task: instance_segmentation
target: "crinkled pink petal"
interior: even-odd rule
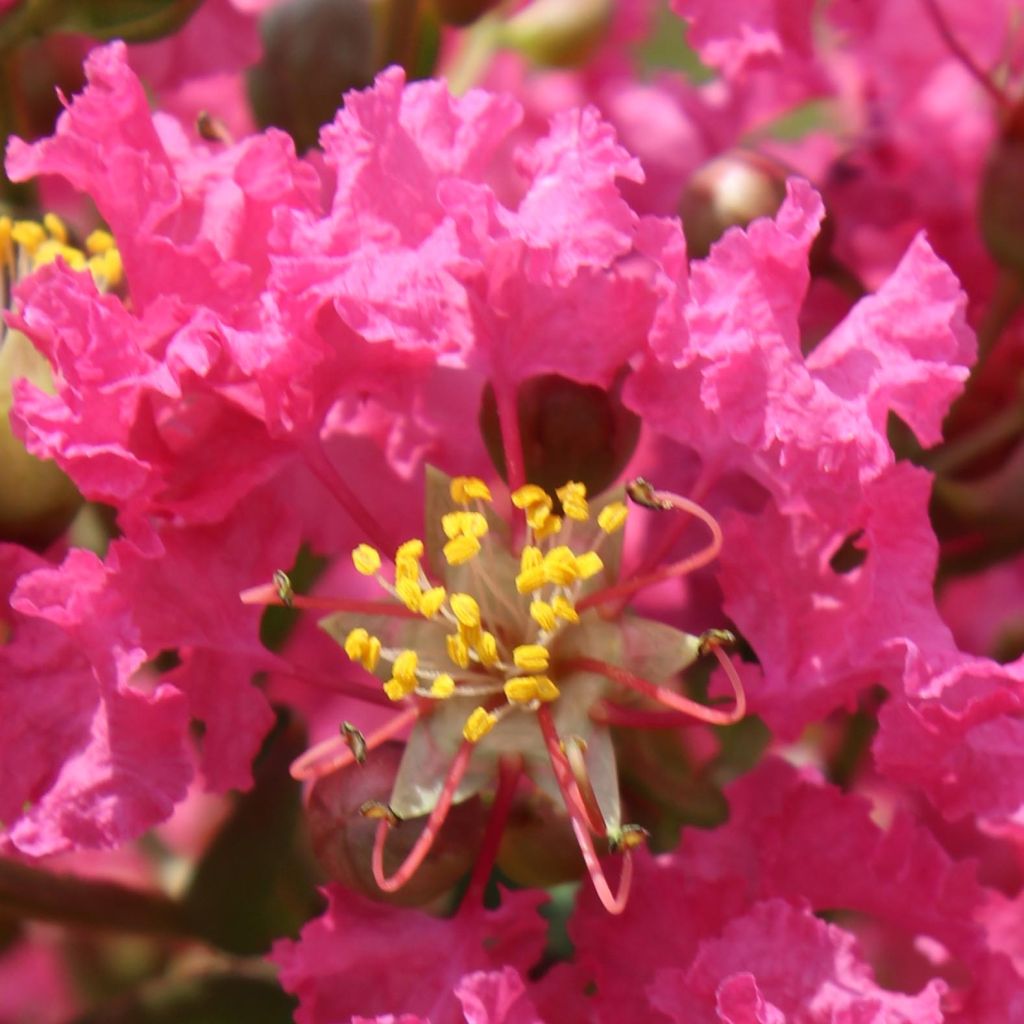
[[[866,801],[846,795],[779,760],[770,757],[726,790],[730,806],[729,822],[715,830],[688,830],[677,853],[655,857],[638,854],[631,902],[622,916],[611,919],[591,892],[583,889],[569,930],[576,949],[573,963],[556,967],[538,984],[535,997],[544,1019],[592,1019],[603,1024],[636,1018],[638,996],[662,969],[688,969],[706,940],[713,940],[760,901],[778,899],[819,912],[846,910],[870,917],[898,936],[929,935],[967,965],[976,977],[960,995],[972,999],[990,956],[982,926],[973,919],[985,900],[971,864],[953,862],[928,832],[900,814],[886,832],[873,823]],[[629,956],[610,956],[608,950],[629,950]]]
[[[495,971],[478,971],[464,977],[455,990],[465,1016],[466,1024],[543,1024],[529,998],[525,996],[526,986],[518,971],[511,967]]]
[[[18,580],[12,600],[12,638],[0,648],[1,684],[6,691],[3,750],[10,762],[3,771],[4,790],[2,815],[9,841],[24,853],[40,855],[77,847],[116,846],[169,816],[176,802],[183,797],[193,770],[186,746],[188,715],[183,697],[170,686],[157,686],[148,693],[129,684],[145,658],[130,611],[112,586],[109,571],[89,551],[73,550],[60,568],[51,568],[14,548],[5,547],[8,587]]]
[[[688,39],[705,62],[720,69],[729,77],[736,77],[751,67],[770,62],[781,66],[796,65],[809,59],[813,52],[812,20],[814,11],[814,0],[688,0],[672,0],[671,7],[676,13],[690,22]]]
[[[958,658],[950,667],[919,675],[916,687],[910,679],[904,698],[888,701],[879,715],[880,729],[873,748],[879,767],[886,775],[902,783],[919,787],[948,818],[971,814],[994,820],[1020,817],[1024,805],[1024,658],[1007,666],[983,659]]]
[[[511,966],[523,973],[539,959],[546,927],[535,911],[541,897],[534,893],[504,893],[501,909],[491,912],[477,906],[464,908],[451,920],[373,902],[336,886],[327,888],[328,908],[323,916],[306,925],[297,942],[282,940],[274,945],[272,959],[279,965],[282,985],[300,999],[296,1024],[333,1024],[352,1015],[370,1016],[391,1013],[419,1014],[435,1024],[450,1024],[461,1020],[459,988],[472,1005],[474,991],[482,1012],[496,1012],[501,1003],[493,1000],[503,990],[478,979],[461,990],[467,975]],[[510,1024],[526,1024],[527,1016],[498,1017]]]
[[[732,1024],[793,1020],[813,1024],[829,1024],[837,1020],[853,1020],[884,1024],[942,1024],[944,1017],[939,1003],[946,987],[942,981],[932,981],[916,996],[880,989],[860,955],[853,936],[782,900],[769,900],[755,904],[746,915],[733,919],[718,938],[704,942],[689,969],[662,970],[648,989],[653,1005],[677,1024],[715,1023]]]

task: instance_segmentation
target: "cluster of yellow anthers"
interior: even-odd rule
[[[355,628],[346,637],[344,648],[349,658],[373,672],[382,658],[391,664],[391,676],[383,686],[388,698],[397,701],[412,695],[440,700],[469,696],[482,701],[467,717],[462,735],[471,743],[479,741],[506,715],[516,710],[532,710],[559,697],[559,690],[548,674],[551,642],[565,625],[580,621],[575,605],[581,585],[604,568],[598,549],[604,537],[622,528],[628,513],[622,502],[607,504],[597,516],[597,541],[580,553],[571,548],[571,523],[590,520],[585,485],[571,481],[555,491],[564,516],[556,515],[554,499],[538,486],[529,484],[511,493],[512,504],[525,514],[526,534],[514,583],[517,597],[501,594],[482,566],[476,578],[483,589],[480,600],[508,603],[510,599],[524,605],[523,634],[510,641],[489,629],[476,596],[461,592],[452,593],[428,580],[421,561],[425,545],[417,538],[402,544],[395,553],[393,581],[382,575],[380,552],[364,543],[351,553],[357,572],[374,578],[413,613],[452,627],[446,638],[447,664],[430,664],[414,650],[387,648],[364,628]],[[489,528],[484,506],[492,500],[488,485],[474,477],[456,477],[450,483],[451,500],[461,508],[443,515],[441,523],[446,539],[442,555],[451,567],[473,562],[486,542]]]
[[[0,216],[0,267],[11,280],[16,280],[33,270],[60,257],[74,270],[89,269],[101,290],[108,290],[117,286],[122,279],[123,269],[120,254],[111,235],[101,229],[89,233],[82,250],[70,244],[67,228],[59,217],[52,213],[46,213],[41,223],[33,220],[15,220],[8,216]]]

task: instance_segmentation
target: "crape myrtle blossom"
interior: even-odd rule
[[[365,541],[389,555],[424,528],[417,504],[424,462],[485,476],[501,501],[505,494],[487,470],[474,418],[486,385],[493,389],[511,489],[528,484],[515,387],[547,373],[610,389],[628,367],[624,399],[677,459],[695,451],[701,467],[689,493],[714,508],[725,538],[716,577],[727,613],[762,664],[743,673],[752,706],[786,737],[880,682],[916,728],[931,729],[940,755],[954,757],[962,735],[974,742],[976,777],[994,780],[998,737],[963,712],[986,672],[985,721],[1010,724],[1017,687],[1010,672],[959,657],[931,603],[934,544],[925,513],[927,474],[895,462],[884,429],[893,410],[928,444],[964,377],[973,349],[956,280],[920,238],[894,273],[809,358],[801,355],[796,318],[808,283],[807,254],[821,216],[820,198],[796,179],[778,216],[732,234],[690,270],[678,222],[637,217],[616,185],[641,173],[592,109],[560,115],[547,136],[519,153],[516,192],[492,188],[489,169],[520,115],[514,100],[477,91],[455,100],[439,82],[406,86],[394,70],[347,104],[323,136],[324,167],[297,160],[284,137],[273,132],[222,148],[191,143],[172,120],[151,115],[117,45],[93,54],[90,86],[64,116],[53,139],[9,150],[11,174],[61,173],[94,199],[122,249],[129,294],[122,301],[60,264],[22,284],[16,322],[54,363],[56,395],[19,387],[15,415],[32,450],[56,459],[87,494],[115,505],[124,534],[104,560],[74,551],[58,566],[13,560],[14,638],[2,649],[20,683],[28,628],[75,650],[80,671],[68,687],[84,710],[62,746],[42,745],[33,806],[17,791],[5,796],[11,842],[35,807],[50,846],[120,842],[168,814],[189,780],[188,716],[205,719],[204,771],[213,785],[238,785],[269,718],[250,674],[282,665],[257,645],[257,612],[236,595],[293,562],[300,539],[316,536],[340,561]],[[531,1019],[530,1003],[553,1020],[559,974],[525,992],[539,943],[497,953],[489,937],[538,927],[533,896],[512,894],[493,912],[468,899],[450,922],[396,909],[362,911],[355,896],[333,887],[328,912],[275,954],[308,1022],[390,1012],[443,1020]],[[677,997],[780,1018],[817,997],[824,1013],[851,1003],[933,1015],[942,982],[900,997],[879,989],[845,931],[810,916],[833,907],[805,876],[732,902],[743,867],[723,882],[717,918],[695,890],[694,943],[669,945],[622,1020]],[[942,943],[971,973],[953,986],[973,1000],[1016,977],[966,929],[974,899],[964,907],[895,923]],[[94,772],[117,764],[103,730],[123,704],[156,717],[165,736],[125,783]],[[767,932],[793,943],[836,981],[792,994],[748,947]],[[466,939],[436,979],[387,960],[396,934],[437,948],[446,933]],[[62,795],[101,791],[108,825],[92,837],[70,828]],[[381,951],[380,987],[360,1006],[348,1002],[364,944]],[[973,798],[931,785],[939,760],[888,762],[938,800]],[[375,475],[350,479],[340,454],[369,440],[381,450]],[[145,687],[137,670],[163,650],[178,649],[183,665]],[[793,838],[792,856],[830,844],[847,818]],[[678,925],[687,890],[673,878],[651,898]],[[782,849],[780,812],[741,861]],[[786,769],[770,761],[749,785],[789,793]],[[831,560],[851,536],[866,554],[862,565],[840,573]],[[692,842],[660,863],[638,855],[638,896],[649,863],[684,864],[702,847]],[[321,493],[307,508],[290,500],[301,477],[303,494],[322,481],[352,521]],[[842,904],[889,921],[887,908],[851,892]],[[754,506],[736,504],[729,479],[753,481]],[[651,908],[643,899],[619,920],[643,929]],[[562,991],[586,1014],[588,978]],[[417,677],[390,658],[397,695]],[[451,520],[468,550],[478,519]],[[667,540],[697,547],[696,527],[680,539],[673,512]],[[985,797],[985,812],[1007,815],[1011,799]],[[862,804],[834,795],[855,820],[867,817]],[[350,642],[357,660],[373,661],[360,636]],[[855,877],[864,862],[859,849],[842,866]],[[436,799],[441,777],[429,775],[423,788]],[[610,964],[597,992],[615,991]]]

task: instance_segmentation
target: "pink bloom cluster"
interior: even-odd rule
[[[595,106],[560,110],[540,130],[513,95],[411,82],[393,68],[346,102],[307,159],[273,129],[232,143],[196,141],[173,116],[153,112],[120,43],[90,54],[87,88],[70,103],[51,139],[9,144],[6,169],[13,180],[56,175],[93,200],[122,252],[127,290],[109,295],[60,260],[21,282],[9,321],[52,363],[54,394],[19,381],[12,420],[30,452],[58,463],[86,498],[115,508],[119,533],[104,556],[59,545],[45,556],[0,545],[0,707],[0,814],[5,852],[20,858],[122,844],[169,817],[197,775],[214,792],[250,786],[252,760],[274,717],[267,694],[299,705],[320,732],[357,713],[366,682],[326,639],[300,629],[282,654],[260,643],[260,614],[237,595],[294,563],[302,545],[336,560],[325,575],[333,590],[364,586],[343,555],[365,539],[387,550],[421,531],[424,467],[495,479],[477,421],[482,400],[493,393],[510,488],[526,483],[530,446],[516,419],[520,388],[548,374],[617,394],[643,425],[629,468],[701,502],[721,522],[724,544],[718,565],[664,584],[648,601],[658,615],[694,632],[727,618],[752,652],[742,671],[749,707],[771,730],[774,748],[724,790],[730,820],[712,831],[686,830],[678,850],[639,856],[631,904],[615,919],[583,888],[568,923],[573,960],[546,965],[542,892],[502,891],[497,909],[465,902],[450,919],[379,903],[331,883],[325,913],[272,952],[301,1024],[351,1021],[510,1024],[567,1021],[994,1023],[1024,1018],[1024,960],[1019,935],[1019,819],[1024,801],[1024,660],[1005,664],[958,648],[933,596],[938,544],[928,513],[932,476],[894,453],[889,425],[898,416],[924,448],[936,444],[977,352],[965,291],[937,249],[969,262],[957,241],[980,168],[963,169],[945,232],[922,231],[950,212],[935,183],[903,158],[919,152],[934,88],[954,89],[958,77],[935,54],[904,71],[884,5],[834,4],[858,61],[844,86],[869,92],[906,133],[886,136],[898,173],[871,166],[855,190],[836,188],[840,249],[878,282],[807,351],[802,345],[814,248],[827,207],[808,180],[793,175],[778,213],[727,233],[703,260],[689,261],[680,220],[656,215],[643,168]],[[811,3],[675,2],[740,125],[762,110],[833,89],[811,33]],[[863,795],[841,790],[798,762],[801,736],[847,711],[880,706]],[[625,557],[632,572],[693,548],[693,537],[676,527],[631,534]],[[866,194],[912,188],[904,224],[871,224],[854,212]],[[709,764],[729,738],[711,733],[691,746]],[[603,108],[622,95],[623,69],[609,69]]]

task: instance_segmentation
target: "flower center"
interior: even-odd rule
[[[628,512],[622,501],[610,501],[592,519],[585,486],[571,481],[555,492],[562,512],[558,514],[553,497],[536,485],[521,486],[510,498],[521,514],[526,537],[516,557],[510,552],[504,530],[494,528],[489,487],[478,478],[460,477],[451,480],[449,491],[453,509],[440,515],[441,557],[456,590],[429,579],[422,562],[427,547],[421,539],[408,540],[395,551],[393,576],[384,576],[380,552],[364,543],[351,553],[357,571],[376,580],[381,588],[434,628],[419,630],[424,649],[390,646],[360,625],[350,630],[343,643],[347,656],[373,673],[382,662],[390,665],[390,675],[383,685],[386,696],[395,702],[414,696],[434,701],[473,698],[477,703],[467,716],[461,733],[471,744],[480,741],[507,715],[535,711],[543,704],[558,700],[561,691],[551,677],[553,651],[567,629],[580,622],[576,604],[585,587],[606,568],[599,552],[609,537],[623,528]]]

